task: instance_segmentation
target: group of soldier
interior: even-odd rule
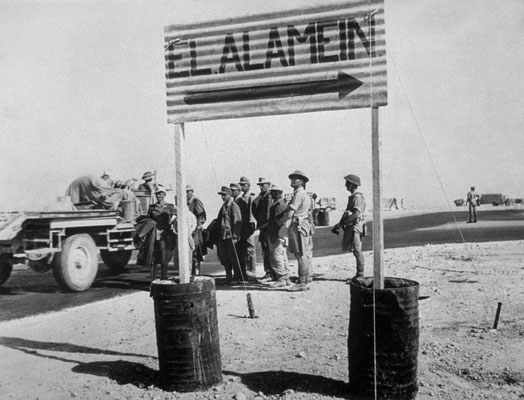
[[[309,179],[304,172],[297,170],[288,175],[293,192],[290,201],[286,202],[283,196],[283,189],[264,178],[258,178],[259,194],[253,193],[250,180],[243,175],[237,182],[220,188],[219,194],[223,202],[217,217],[204,229],[207,217],[202,202],[195,196],[193,186],[186,187],[190,232],[190,248],[192,252],[192,274],[198,276],[210,242],[216,246],[219,259],[225,270],[225,284],[232,285],[254,282],[273,288],[286,288],[290,291],[308,291],[313,277],[313,235],[314,227],[312,215],[314,204],[306,189]],[[156,194],[157,201],[150,205],[146,219],[137,224],[136,247],[145,247],[143,242],[147,229],[142,228],[150,221],[160,221],[160,230],[156,227],[156,237],[149,244],[152,255],[146,260],[139,256],[139,262],[152,267],[152,279],[156,278],[156,265],[161,266],[161,279],[167,279],[167,266],[176,247],[176,232],[163,226],[167,220],[173,226],[177,208],[165,201],[166,190],[160,185],[152,184],[149,173],[145,173],[142,188]],[[361,241],[364,229],[364,218],[365,204],[363,195],[357,191],[360,181],[359,177],[351,174],[344,177],[346,188],[350,193],[347,207],[340,221],[334,227],[332,232],[338,234],[341,228],[344,232],[342,243],[344,250],[353,252],[357,266],[356,278],[363,276],[364,264]],[[298,281],[291,285],[287,250],[295,255],[298,266]],[[257,278],[256,251],[257,231],[263,260],[264,276]]]
[[[289,175],[294,193],[288,205],[283,197],[283,189],[264,178],[259,178],[257,184],[261,193],[255,195],[251,190],[251,182],[247,177],[241,177],[238,183],[232,183],[228,186],[223,186],[218,193],[222,197],[223,204],[217,217],[215,231],[218,235],[217,245],[219,258],[225,269],[226,275],[225,283],[233,285],[249,281],[255,281],[275,288],[291,286],[287,253],[288,248],[297,258],[299,273],[298,282],[288,290],[293,291],[301,291],[310,290],[308,285],[311,280],[313,243],[312,201],[305,190],[309,178],[301,171],[296,170]],[[257,230],[263,258],[264,276],[258,280],[256,273],[256,246],[255,239]]]

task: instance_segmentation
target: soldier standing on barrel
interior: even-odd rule
[[[353,252],[356,260],[356,273],[355,278],[362,278],[364,275],[364,267],[365,261],[362,249],[361,235],[363,236],[365,227],[364,222],[365,202],[363,194],[356,190],[361,185],[360,178],[352,173],[344,177],[346,189],[352,194],[349,196],[347,206],[339,222],[333,227],[332,232],[338,235],[341,228],[343,229],[344,233],[342,241],[342,250],[345,251]]]

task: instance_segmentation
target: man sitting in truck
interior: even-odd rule
[[[137,215],[139,215],[141,210],[140,203],[132,191],[127,189],[118,189],[109,187],[104,179],[90,175],[86,175],[76,179],[71,183],[66,191],[65,195],[70,197],[72,202],[77,209],[95,209],[118,210],[123,201],[134,201]]]

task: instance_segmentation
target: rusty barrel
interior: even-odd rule
[[[317,225],[320,226],[329,226],[330,222],[330,219],[329,210],[321,210],[318,212],[318,216]]]
[[[350,284],[350,317],[348,337],[348,355],[349,387],[352,396],[359,399],[374,399],[375,389],[380,399],[405,400],[415,399],[418,391],[417,374],[419,333],[418,310],[419,284],[412,280],[388,277],[384,279],[384,289],[372,290],[373,278],[353,279]]]
[[[133,200],[124,200],[121,202],[122,208],[122,216],[125,221],[128,221],[132,223],[135,223],[136,215],[136,202]]]
[[[222,382],[221,358],[220,351],[215,290],[214,279],[207,277],[195,277],[194,281],[184,284],[177,283],[173,281],[164,281],[156,280],[152,282],[151,292],[154,302],[157,344],[161,385],[165,390],[183,392],[203,390]]]

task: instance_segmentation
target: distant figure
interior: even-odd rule
[[[191,212],[196,218],[196,228],[192,233],[195,248],[192,257],[192,275],[199,276],[201,271],[201,263],[204,259],[204,256],[207,255],[207,248],[204,244],[203,231],[203,226],[206,221],[206,212],[204,207],[202,201],[195,196],[193,187],[187,184],[186,188],[187,200],[187,204]]]
[[[342,250],[352,252],[356,260],[356,273],[355,278],[362,278],[364,275],[364,265],[365,261],[362,249],[361,235],[363,235],[364,225],[365,202],[363,194],[357,191],[357,187],[361,185],[359,176],[351,174],[344,177],[346,189],[351,193],[348,199],[348,203],[346,209],[339,222],[333,227],[332,232],[338,234],[341,227],[344,232],[342,243]]]
[[[476,208],[479,204],[480,197],[475,191],[475,187],[472,186],[469,191],[467,195],[467,198],[466,203],[469,207],[469,221],[466,223],[476,223],[477,221],[477,217]]]

